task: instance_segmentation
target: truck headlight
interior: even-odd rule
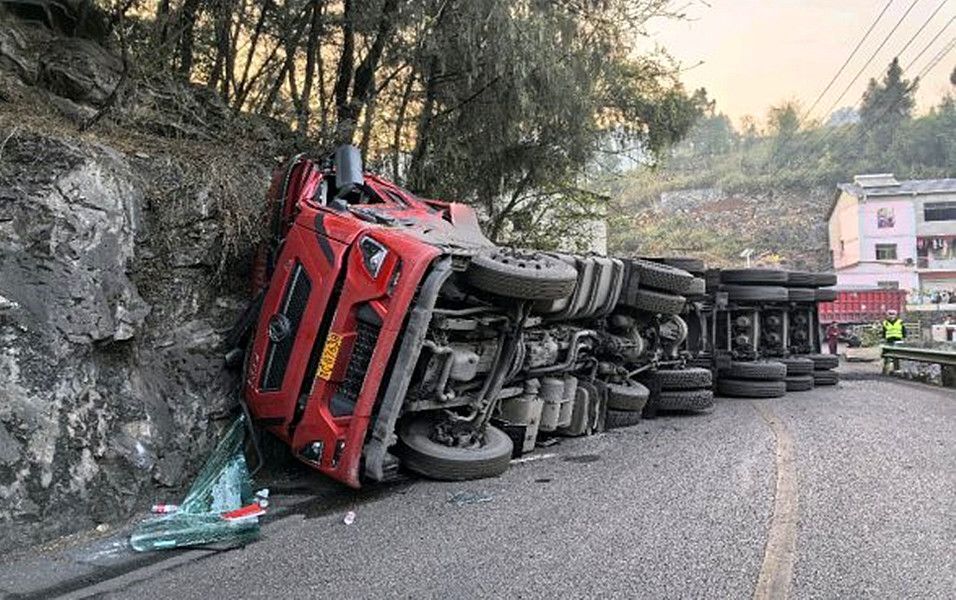
[[[370,237],[364,235],[359,242],[359,247],[362,254],[363,263],[370,274],[373,278],[377,278],[380,271],[388,254],[388,250],[381,244]]]

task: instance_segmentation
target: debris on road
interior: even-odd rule
[[[130,536],[130,544],[137,551],[144,551],[213,544],[230,547],[244,544],[257,538],[259,533],[259,519],[268,504],[268,490],[261,490],[254,495],[252,491],[252,483],[243,452],[245,429],[244,419],[240,417],[230,427],[227,433],[215,449],[180,505],[155,504],[152,512],[160,514],[141,523]]]
[[[459,507],[473,504],[484,503],[493,501],[493,496],[490,494],[482,492],[468,491],[461,491],[453,494],[449,494],[448,499],[448,503],[452,503]]]
[[[349,525],[353,524],[356,518],[356,513],[353,511],[348,511],[344,517],[343,522],[345,525]]]

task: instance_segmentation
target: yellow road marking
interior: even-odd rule
[[[775,453],[776,481],[772,516],[762,564],[753,596],[755,600],[784,599],[789,596],[796,554],[796,541],[798,518],[798,496],[793,437],[785,427],[764,402],[754,401],[752,403],[756,411],[769,426],[775,437]]]

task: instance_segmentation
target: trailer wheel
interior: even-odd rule
[[[830,370],[815,370],[812,376],[816,386],[829,386],[836,385],[839,381],[839,375],[837,372]]]
[[[785,381],[786,383],[786,389],[788,392],[793,391],[808,391],[814,388],[814,375],[796,375],[794,376],[788,376]]]
[[[720,275],[721,282],[727,283],[754,284],[771,285],[784,285],[788,282],[789,276],[787,271],[772,269],[747,268],[745,269],[735,269],[721,270]]]
[[[652,373],[647,376],[648,380],[655,379],[659,382],[662,390],[690,390],[704,388],[710,388],[712,384],[712,374],[710,370],[705,368],[684,368],[686,369],[664,370],[659,370]]]
[[[719,290],[727,292],[729,300],[735,301],[766,302],[788,302],[790,297],[787,288],[780,286],[754,285],[721,285]]]
[[[812,288],[802,288],[792,287],[788,289],[788,300],[791,302],[813,302],[816,298],[816,292],[820,291]]]
[[[642,419],[642,415],[641,411],[617,410],[609,408],[606,412],[605,425],[606,429],[613,429],[630,427],[638,424]]]
[[[837,285],[837,277],[835,273],[813,273],[813,285],[816,287],[827,287]]]
[[[827,370],[837,368],[839,365],[839,357],[831,354],[810,354],[805,356],[813,361],[815,370]]]
[[[755,361],[751,362],[737,361],[732,361],[729,368],[720,372],[718,380],[725,376],[732,379],[756,380],[761,381],[774,381],[783,380],[787,375],[787,366],[781,362],[771,361]]]
[[[513,448],[513,442],[507,434],[491,425],[487,426],[479,445],[475,447],[452,447],[432,440],[436,422],[429,416],[423,415],[412,418],[399,429],[400,448],[402,464],[411,471],[432,479],[455,481],[478,479],[497,476],[505,472],[508,468]]]
[[[774,362],[780,362],[786,366],[786,373],[787,377],[795,376],[810,375],[814,371],[815,365],[811,359],[804,357],[791,357],[787,358],[778,359]]]
[[[525,251],[501,247],[488,252],[481,253],[473,257],[466,272],[466,277],[471,285],[484,291],[512,298],[534,300],[555,300],[569,296],[573,291],[577,281],[578,273],[574,267],[559,259],[535,251]]]
[[[718,392],[722,395],[730,397],[751,398],[775,398],[784,396],[787,390],[785,381],[781,379],[776,381],[761,381],[737,379],[719,379],[717,385]]]
[[[714,395],[712,390],[708,389],[699,389],[695,390],[663,390],[653,401],[656,409],[667,411],[685,411],[698,412],[710,409],[714,406]]]
[[[811,288],[815,286],[815,274],[801,271],[790,271],[788,274],[788,278],[787,282],[788,286],[806,288]]]

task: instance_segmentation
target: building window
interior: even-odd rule
[[[881,229],[892,228],[895,226],[895,216],[894,209],[886,207],[887,208],[879,208],[877,212],[877,227]]]
[[[897,244],[876,244],[875,248],[876,260],[888,261],[893,260],[897,260]]]
[[[926,203],[924,206],[924,221],[956,221],[956,202],[936,202],[934,203]]]
[[[881,289],[899,289],[899,281],[877,281],[877,287]]]

